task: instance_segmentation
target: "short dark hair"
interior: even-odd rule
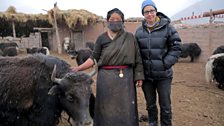
[[[124,15],[122,11],[117,8],[115,8],[113,9],[109,11],[108,10],[107,17],[107,22],[113,13],[118,13],[116,14],[120,15],[120,18],[121,16],[123,23],[124,21]]]

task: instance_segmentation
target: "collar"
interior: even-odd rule
[[[152,30],[159,25],[160,19],[157,15],[155,23],[153,25],[149,25],[146,21],[145,24],[146,27],[147,25],[147,29],[151,31]]]

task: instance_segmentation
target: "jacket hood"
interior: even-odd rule
[[[170,18],[161,12],[157,12],[157,16],[160,17],[161,21],[163,20],[168,23],[172,22],[171,21]]]

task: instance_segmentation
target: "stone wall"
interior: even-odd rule
[[[1,38],[3,37],[0,37],[0,43],[7,42],[16,42],[18,44],[19,48],[24,49],[24,48],[33,47],[42,47],[41,36],[39,32],[35,32],[37,33],[31,33],[29,37],[16,38],[10,37],[12,36],[5,37]]]

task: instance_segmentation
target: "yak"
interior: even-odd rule
[[[16,47],[8,47],[4,48],[4,50],[2,52],[2,56],[12,56],[10,57],[14,56],[17,56],[18,52],[17,54],[18,51]]]
[[[26,48],[27,54],[31,54],[40,53],[47,55],[51,54],[50,53],[48,48],[46,47],[34,47],[30,48]]]
[[[71,59],[76,59],[77,64],[80,65],[84,63],[92,54],[93,53],[91,49],[87,48],[82,48],[76,51],[77,50],[74,50],[69,52],[69,54],[71,57]]]
[[[213,52],[213,55],[220,53],[224,53],[224,45],[220,45],[222,46],[218,46]]]
[[[93,81],[92,77],[95,72],[87,74],[83,72],[74,72],[70,70],[70,65],[63,60],[56,57],[42,54],[35,54],[33,55],[29,55],[23,58],[19,57],[0,57],[0,121],[0,125],[7,126],[55,126],[59,121],[60,116],[62,111],[65,111],[75,122],[76,126],[92,126],[93,122],[91,117],[89,113],[89,102],[91,94],[91,84]]]
[[[63,44],[63,48],[66,53],[71,52],[69,51],[75,50],[75,43],[73,42],[66,42]]]
[[[1,51],[0,55],[3,56],[17,56],[18,52],[18,47],[17,43],[13,42],[8,42],[10,43],[0,43],[0,53]]]
[[[219,54],[212,55],[208,60],[205,67],[205,77],[207,82],[210,82],[214,80],[214,81],[218,82],[218,88],[223,89],[224,89],[224,75],[223,77],[224,69],[224,53],[217,53]]]
[[[183,58],[187,58],[189,55],[191,59],[190,58],[190,62],[194,62],[195,59],[199,57],[201,53],[201,49],[197,43],[185,43],[181,45],[181,49],[182,49],[180,57]]]
[[[18,47],[17,43],[13,42],[3,42],[5,43],[0,43],[0,50],[2,50],[2,52],[5,48],[10,47]]]
[[[86,42],[85,47],[88,48],[90,48],[93,52],[95,44],[92,42]]]
[[[0,50],[0,56],[4,55],[3,54],[2,50]]]

